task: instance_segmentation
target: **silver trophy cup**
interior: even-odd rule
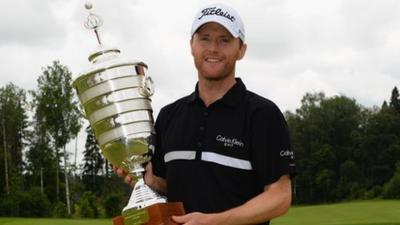
[[[150,160],[150,156],[154,149],[152,138],[154,131],[151,101],[150,97],[153,93],[153,84],[151,78],[146,74],[147,66],[143,62],[121,58],[119,49],[103,47],[97,32],[97,29],[103,21],[96,15],[91,12],[85,24],[87,28],[94,29],[99,45],[98,49],[88,57],[92,66],[73,81],[73,85],[76,90],[86,118],[89,122],[104,156],[115,166],[123,168],[133,176],[136,182],[128,204],[123,210],[123,213],[131,209],[135,210],[144,208],[157,203],[163,203],[167,200],[155,192],[144,183],[143,176],[144,169],[142,165]],[[85,8],[90,9],[91,5],[87,4]]]

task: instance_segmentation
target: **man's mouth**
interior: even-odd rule
[[[206,57],[205,61],[211,63],[217,63],[223,60],[221,60],[221,59],[213,57]]]

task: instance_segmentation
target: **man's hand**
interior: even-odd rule
[[[126,171],[121,168],[114,166],[113,167],[113,171],[120,177],[124,179],[124,182],[132,186],[134,186],[133,180],[132,176],[129,175],[127,171]]]
[[[226,224],[225,222],[224,224],[224,219],[221,214],[206,214],[202,213],[196,212],[195,213],[191,213],[181,216],[174,216],[172,217],[173,221],[179,224],[188,225],[219,225]]]
[[[264,192],[253,198],[244,204],[232,209],[218,213],[206,214],[196,212],[181,216],[173,216],[172,218],[177,224],[192,225],[210,225],[208,224],[217,225],[233,225],[258,224],[273,219],[287,212],[290,206],[291,200],[291,181],[289,175],[283,175],[275,182],[269,185],[265,186]]]
[[[153,173],[152,166],[151,162],[148,162],[145,168],[144,180],[147,185],[158,192],[165,194],[166,192],[166,182],[163,178],[155,176]],[[128,172],[122,169],[115,166],[113,166],[113,169],[116,174],[125,180],[123,181],[133,187],[135,184],[134,179],[130,174],[129,176]]]
[[[133,181],[133,177],[128,174],[128,172],[119,167],[113,165],[113,170],[118,176],[119,177],[123,178],[125,183],[130,184],[128,185],[134,186],[134,183],[132,183]]]

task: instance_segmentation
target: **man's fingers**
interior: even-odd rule
[[[122,177],[120,176],[126,176],[126,174],[124,170],[120,168],[118,168],[117,171],[118,176]]]
[[[125,176],[124,180],[125,182],[126,183],[130,185],[131,185],[132,180],[133,180],[131,176]]]
[[[124,179],[124,182],[132,186],[134,185],[133,179],[132,176],[128,175],[128,172],[127,172],[121,168],[114,166],[113,167],[113,171],[120,177]]]
[[[172,216],[172,220],[175,222],[179,224],[184,224],[189,221],[191,216],[190,214],[185,214],[187,215],[179,216]]]
[[[121,168],[116,168],[115,172],[116,172],[119,177],[124,177],[128,175],[128,173]]]

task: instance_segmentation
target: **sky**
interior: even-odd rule
[[[300,106],[300,101],[306,92],[316,92],[323,91],[327,96],[344,95],[356,99],[358,103],[366,107],[381,106],[382,102],[390,98],[390,93],[394,86],[400,87],[400,1],[395,0],[217,0],[236,8],[245,23],[247,50],[246,55],[237,65],[236,76],[241,77],[248,89],[274,101],[282,111],[293,111]],[[190,52],[190,29],[196,12],[200,7],[216,1],[202,0],[166,0],[92,0],[93,12],[102,18],[104,25],[98,29],[104,45],[120,48],[123,57],[144,61],[149,67],[148,72],[155,82],[155,94],[153,98],[153,109],[156,117],[161,107],[192,92],[197,80],[197,75]],[[27,90],[35,90],[42,68],[57,60],[68,67],[75,78],[90,66],[87,57],[98,47],[94,32],[86,29],[83,24],[89,12],[83,7],[87,1],[79,0],[0,0],[0,88],[10,82]],[[83,146],[85,136],[81,134],[77,146]]]

